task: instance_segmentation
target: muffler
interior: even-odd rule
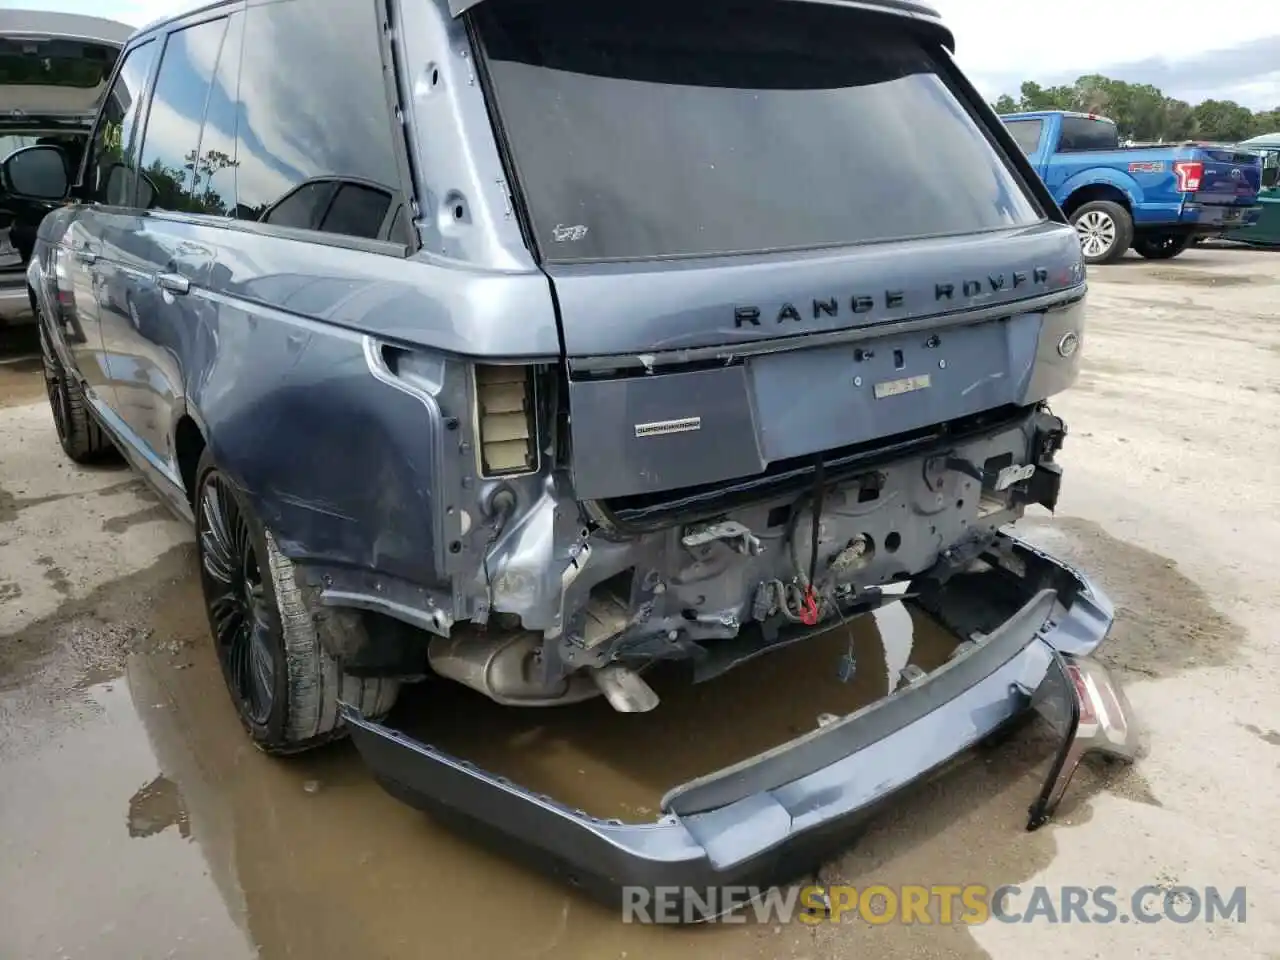
[[[621,712],[645,712],[657,706],[658,696],[637,673],[619,664],[573,674],[549,686],[537,678],[536,653],[543,640],[540,634],[527,631],[510,633],[470,630],[459,624],[449,638],[433,637],[428,644],[428,662],[437,674],[475,689],[499,704],[523,707],[543,707],[573,704],[604,694],[613,707]]]
[[[537,680],[535,668],[536,653],[542,642],[542,636],[534,632],[492,632],[466,629],[465,625],[459,623],[448,638],[433,636],[428,647],[428,660],[435,673],[475,689],[500,704],[525,707],[554,706],[579,702],[600,695],[600,689],[587,675],[575,674],[549,685]]]

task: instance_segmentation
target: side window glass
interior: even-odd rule
[[[1106,122],[1079,117],[1063,117],[1059,148],[1059,152],[1074,152],[1117,149],[1118,145],[1118,134],[1114,125]]]
[[[200,144],[200,154],[194,174],[192,194],[194,203],[205,213],[218,216],[230,216],[235,212],[237,187],[236,124],[241,51],[244,29],[244,15],[237,12],[231,16],[209,96]]]
[[[317,229],[333,196],[336,181],[323,180],[303,183],[288,194],[259,218],[264,223],[302,229]]]
[[[1275,188],[1280,182],[1280,151],[1274,150],[1263,153],[1263,170],[1261,176],[1261,186],[1265,189]]]
[[[332,202],[319,228],[328,232],[356,236],[379,236],[392,201],[391,191],[360,184],[344,183]]]
[[[143,93],[154,64],[158,46],[154,40],[149,40],[128,53],[104,102],[92,147],[91,164],[86,177],[89,199],[93,202],[114,206],[132,205],[136,153],[135,132]]]
[[[1035,153],[1038,147],[1042,131],[1043,121],[1037,120],[1010,121],[1006,125],[1013,137],[1025,154],[1030,155]]]
[[[384,86],[378,19],[373,0],[282,0],[248,9],[240,78],[240,111],[236,151],[237,217],[371,239],[388,239],[389,210],[401,201],[393,126]]]
[[[155,209],[194,213],[206,213],[196,195],[197,154],[211,87],[223,43],[227,22],[225,18],[195,25],[170,34],[164,48],[149,111],[140,158],[141,180],[139,205]]]

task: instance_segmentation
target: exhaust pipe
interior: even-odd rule
[[[659,703],[659,697],[649,684],[638,674],[622,664],[613,663],[601,668],[591,670],[591,677],[616,711],[623,713],[638,713],[652,711]]]

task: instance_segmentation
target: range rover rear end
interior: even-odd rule
[[[663,661],[687,661],[696,683],[889,603],[906,601],[938,620],[956,641],[944,667],[910,673],[884,701],[669,792],[656,825],[596,821],[349,709],[345,717],[374,773],[401,798],[486,828],[594,890],[634,884],[735,882],[803,867],[852,822],[900,788],[1036,706],[1056,717],[1070,747],[1093,694],[1071,678],[1095,677],[1117,706],[1124,700],[1086,658],[1110,629],[1111,605],[1085,577],[1012,536],[1008,528],[1031,506],[1055,508],[1066,427],[1047,402],[1076,379],[1084,336],[1086,282],[1078,239],[1014,143],[951,58],[952,38],[932,11],[914,3],[765,0],[707,4],[439,0],[432,35],[462,42],[461,62],[425,43],[409,59],[434,64],[417,93],[480,87],[520,236],[546,278],[561,354],[555,361],[496,355],[465,364],[465,384],[450,386],[450,370],[373,343],[370,366],[439,402],[464,458],[446,498],[448,598],[401,618],[427,629],[430,668],[511,707],[555,707],[602,695],[623,713],[662,709],[648,676]],[[1131,751],[1129,719],[1119,705],[1103,721],[1113,753]],[[327,601],[390,610],[375,598],[330,588]],[[442,196],[444,214],[465,225],[469,208]],[[1060,787],[1080,750],[1054,769]]]

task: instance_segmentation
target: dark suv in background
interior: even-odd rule
[[[1077,378],[1087,287],[1077,237],[1011,137],[951,59],[952,37],[932,10],[908,0],[734,0],[698,8],[665,0],[292,0],[219,2],[138,33],[124,51],[75,185],[68,190],[69,153],[55,145],[28,147],[0,167],[11,192],[65,204],[45,218],[29,270],[58,438],[75,461],[119,449],[195,527],[205,606],[227,687],[251,739],[269,752],[299,752],[349,729],[379,778],[399,796],[494,829],[588,885],[738,880],[826,856],[833,836],[877,802],[1030,709],[1058,705],[1066,746],[1040,810],[1050,809],[1089,736],[1116,753],[1132,748],[1122,697],[1089,655],[1111,627],[1109,602],[1082,576],[1007,531],[1028,507],[1056,504],[1065,426],[1045,402]],[[898,599],[903,593],[951,630],[955,648],[944,667],[912,670],[884,701],[670,791],[657,824],[597,822],[385,726],[400,684],[435,672],[511,707],[550,708],[600,696],[621,713],[659,707],[651,679],[674,661],[701,681]]]
[[[19,150],[34,145],[58,145],[66,158],[68,175],[77,170],[119,53],[133,30],[127,25],[96,17],[28,10],[0,9],[0,160]],[[34,316],[27,290],[26,269],[40,222],[55,204],[49,200],[15,196],[0,187],[0,327],[27,322]]]

